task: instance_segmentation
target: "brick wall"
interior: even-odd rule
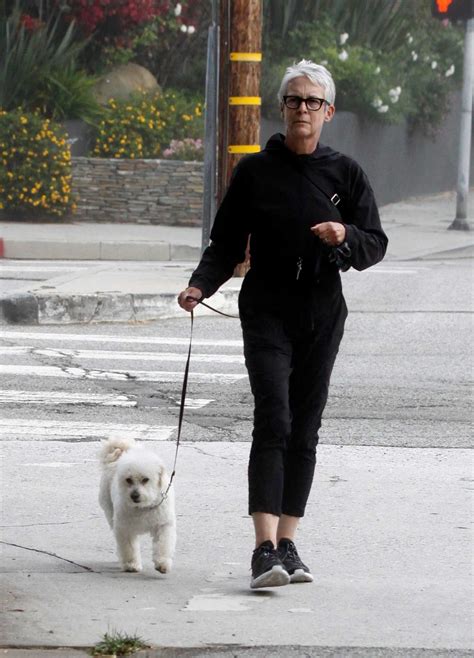
[[[178,226],[196,226],[202,223],[203,163],[165,160],[132,160],[73,157],[73,190],[79,196],[78,209],[73,218],[80,221],[134,223],[153,223]]]

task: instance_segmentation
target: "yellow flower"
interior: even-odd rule
[[[23,126],[24,125],[28,123],[28,121],[27,117],[23,116],[21,116],[20,118],[20,122]]]

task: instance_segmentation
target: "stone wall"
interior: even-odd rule
[[[78,209],[73,218],[79,221],[131,223],[152,223],[179,226],[196,226],[202,223],[203,163],[165,160],[132,160],[73,157],[73,191],[79,196]]]

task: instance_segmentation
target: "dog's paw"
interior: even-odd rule
[[[155,562],[155,569],[161,573],[167,573],[171,571],[172,565],[172,560],[169,558],[164,558]]]
[[[142,566],[140,563],[134,562],[127,562],[122,565],[122,571],[127,572],[141,572],[142,570]]]

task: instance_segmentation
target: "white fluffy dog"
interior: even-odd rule
[[[170,479],[161,461],[156,454],[138,444],[132,439],[109,439],[103,442],[101,453],[102,476],[100,486],[99,502],[115,535],[122,571],[137,572],[142,570],[139,536],[148,533],[152,536],[152,556],[156,570],[164,574],[171,570],[176,541],[176,526],[173,485],[164,499]]]

